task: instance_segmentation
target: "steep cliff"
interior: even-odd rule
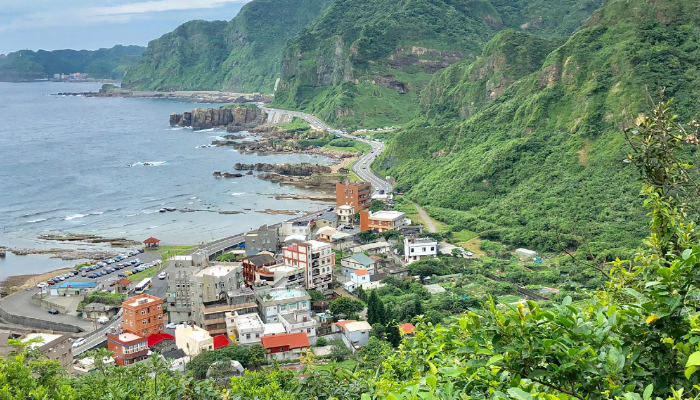
[[[427,115],[404,126],[375,165],[382,173],[397,177],[398,189],[459,229],[475,230],[484,238],[548,250],[577,247],[585,238],[596,255],[605,248],[609,255],[620,255],[637,246],[645,231],[646,217],[639,201],[635,167],[625,162],[628,150],[620,129],[648,109],[664,88],[666,98],[675,97],[675,111],[689,119],[697,118],[700,108],[697,102],[700,75],[696,67],[700,61],[700,35],[697,3],[689,0],[613,0],[592,15],[584,28],[572,35],[567,42],[550,53],[533,73],[526,73],[538,60],[529,58],[534,53],[513,51],[503,59],[488,52],[491,47],[507,49],[500,36],[487,46],[482,59],[455,65],[435,76],[424,98]],[[518,79],[504,87],[495,98],[484,101],[487,81],[508,83],[513,78]],[[687,152],[698,161],[697,146],[687,145]],[[524,76],[501,74],[519,68]],[[472,101],[479,105],[469,112],[463,110]],[[517,43],[528,38],[512,37]]]
[[[319,19],[305,29],[285,47],[282,65],[282,80],[276,95],[275,104],[282,107],[303,109],[343,126],[382,126],[405,122],[417,116],[418,93],[428,84],[433,73],[462,60],[473,60],[480,54],[485,43],[501,30],[511,28],[547,36],[555,36],[572,32],[600,5],[602,0],[517,0],[513,1],[465,0],[416,0],[399,2],[388,0],[346,0],[334,2]]]
[[[39,79],[52,78],[54,74],[87,73],[90,78],[115,79],[122,79],[127,68],[138,62],[145,48],[138,46],[118,46],[109,49],[105,48],[93,51],[85,50],[64,50],[46,51],[42,50],[36,51],[24,50],[10,53],[4,58],[0,58],[0,81],[8,81],[12,82],[29,81]]]
[[[150,42],[140,63],[128,71],[123,83],[126,88],[156,90],[222,90],[238,92],[272,92],[275,82],[279,75],[280,53],[286,42],[317,17],[332,0],[253,0],[244,6],[236,17],[229,22],[221,21],[191,21],[180,26],[176,30]]]
[[[230,107],[215,108],[207,109],[197,108],[190,112],[179,114],[174,113],[170,115],[170,126],[192,127],[193,129],[230,128],[231,131],[238,131],[233,127],[252,127],[264,123],[266,118],[266,113],[256,107],[252,107],[247,105],[238,105]]]

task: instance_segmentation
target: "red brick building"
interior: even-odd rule
[[[146,358],[149,349],[148,342],[149,336],[163,333],[163,300],[145,293],[128,299],[122,303],[123,318],[121,332],[107,332],[108,349],[114,354],[115,362],[119,365],[128,365]]]
[[[244,258],[241,262],[242,266],[242,273],[246,287],[252,287],[256,279],[255,273],[260,269],[278,264],[277,260],[273,256],[264,253]]]
[[[360,183],[352,183],[346,184],[338,182],[336,185],[336,194],[337,206],[348,205],[353,206],[356,212],[369,207],[371,202],[372,188],[371,184],[366,182]]]

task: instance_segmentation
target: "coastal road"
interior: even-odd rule
[[[372,172],[369,165],[375,160],[377,156],[383,152],[385,147],[382,142],[369,140],[355,137],[337,129],[334,129],[313,115],[296,111],[277,109],[260,106],[261,109],[266,112],[273,112],[303,119],[315,128],[325,130],[340,136],[365,143],[371,146],[371,151],[362,156],[353,166],[353,172],[361,179],[372,184],[375,192],[382,190],[386,193],[392,192],[393,188],[387,181],[379,177]]]

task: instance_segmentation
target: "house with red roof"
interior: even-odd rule
[[[122,278],[118,280],[111,283],[110,282],[110,287],[113,287],[113,290],[117,293],[123,294],[127,294],[129,292],[132,282],[130,281],[125,278]]]
[[[290,359],[297,359],[301,357],[303,351],[304,351],[311,345],[306,332],[299,332],[297,333],[281,334],[261,337],[261,343],[268,351],[268,360],[277,359],[281,360]]]
[[[404,323],[404,324],[399,325],[399,330],[400,334],[405,335],[413,336],[415,330],[415,326],[412,324],[408,323]]]

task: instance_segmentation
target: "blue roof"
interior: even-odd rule
[[[352,258],[358,263],[364,266],[369,266],[376,263],[376,262],[369,257],[362,253],[356,253],[358,254],[354,254],[350,257]]]
[[[58,288],[93,288],[97,286],[97,282],[66,282],[59,285]]]

